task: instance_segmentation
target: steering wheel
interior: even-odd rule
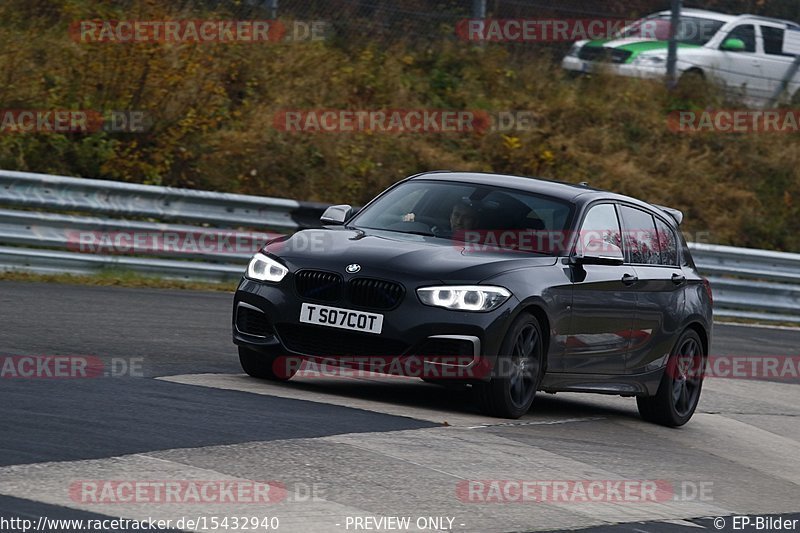
[[[442,219],[424,215],[415,217],[415,222],[420,222],[428,226],[428,231],[437,237],[444,238],[450,238],[453,233],[447,222],[442,220]]]

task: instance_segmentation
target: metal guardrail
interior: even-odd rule
[[[293,230],[306,224],[317,224],[317,212],[323,205],[293,200],[135,184],[119,182],[8,171],[0,171],[0,205],[29,208],[74,211],[124,217],[147,217],[165,221],[174,220],[204,224],[215,224],[225,227],[265,227],[275,229]]]
[[[40,248],[44,247],[80,251],[82,246],[88,251],[102,248],[102,236],[120,234],[166,235],[167,233],[179,236],[183,243],[192,238],[196,242],[218,241],[225,236],[236,237],[237,249],[225,253],[223,258],[243,264],[270,238],[298,229],[300,226],[276,228],[283,232],[235,231],[178,224],[170,224],[58,214],[33,211],[19,211],[0,209],[0,243]],[[130,254],[155,255],[197,260],[220,261],[222,254],[200,249],[180,251],[169,248],[157,250],[145,243],[132,242]],[[85,237],[95,237],[90,243]]]
[[[697,243],[689,243],[697,268],[710,280],[714,296],[715,316],[733,318],[800,323],[800,254]]]
[[[17,270],[40,273],[87,274],[111,268],[170,278],[203,281],[238,280],[248,259],[270,237],[318,225],[324,204],[275,198],[222,193],[0,170],[0,270]],[[134,240],[126,254],[102,253],[111,247],[102,238],[121,234],[151,237],[140,242]],[[174,247],[164,246],[165,236],[179,241],[184,246]],[[187,246],[192,243],[213,242],[217,247]]]
[[[319,225],[318,219],[325,205],[292,200],[192,190],[8,171],[0,171],[0,270],[18,270],[42,273],[88,274],[103,269],[114,268],[163,277],[205,281],[237,280],[249,258],[269,237]],[[689,243],[700,272],[709,277],[714,294],[716,317],[800,323],[800,254],[794,254],[716,245]],[[150,236],[140,242],[132,241],[126,255],[102,253],[113,247],[102,239],[118,234]],[[162,245],[169,237],[184,244],[180,249]],[[212,243],[211,249],[184,245],[199,242]]]

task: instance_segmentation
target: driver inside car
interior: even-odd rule
[[[473,206],[463,202],[458,202],[453,207],[449,219],[451,232],[455,233],[459,231],[471,230],[476,227],[477,211]]]

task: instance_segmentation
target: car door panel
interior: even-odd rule
[[[666,222],[651,213],[632,206],[622,205],[620,211],[627,260],[632,263],[637,272],[638,280],[634,287],[637,299],[636,310],[630,345],[626,357],[626,373],[639,373],[657,369],[671,351],[674,336],[681,323],[684,305],[684,288],[687,280],[678,264],[676,235]]]
[[[596,265],[586,265],[581,272],[575,273],[582,278],[573,284],[573,300],[570,333],[565,344],[564,371],[578,373],[610,374],[618,373],[624,369],[624,360],[630,341],[636,304],[636,294],[621,280],[625,275],[635,276],[635,271],[631,267]]]
[[[636,295],[630,288],[631,279],[636,277],[636,271],[625,265],[595,265],[575,264],[571,268],[573,298],[569,332],[565,341],[562,371],[573,373],[598,374],[611,374],[624,372],[625,360],[632,328],[636,304]],[[621,245],[621,233],[615,207],[610,203],[601,203],[590,207],[581,227],[578,240],[588,241],[595,236],[616,245]]]
[[[682,276],[681,270],[677,268],[637,265],[636,269],[639,276],[639,285],[637,289],[637,305],[632,340],[626,359],[626,371],[630,373],[641,373],[658,368],[672,349],[672,343],[677,330],[681,325],[685,300],[684,291],[685,280],[680,284],[673,281],[673,276]]]
[[[732,29],[722,41],[735,38],[745,42],[746,47],[745,51],[734,51],[719,49],[715,55],[711,65],[714,77],[721,81],[729,92],[735,95],[740,95],[745,98],[760,100],[768,96],[768,86],[764,78],[762,49],[755,25],[751,24],[742,24]]]

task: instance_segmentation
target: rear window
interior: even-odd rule
[[[623,227],[623,245],[626,261],[635,264],[648,264],[657,265],[661,264],[659,249],[660,245],[655,226],[654,217],[650,214],[641,210],[622,205],[620,211]]]
[[[764,43],[764,50],[766,54],[790,57],[794,57],[792,54],[784,53],[783,49],[784,45],[785,30],[783,29],[769,26],[761,26]]]
[[[660,262],[663,265],[678,266],[678,244],[676,235],[673,229],[666,223],[659,218],[655,218],[657,234],[659,244]]]

